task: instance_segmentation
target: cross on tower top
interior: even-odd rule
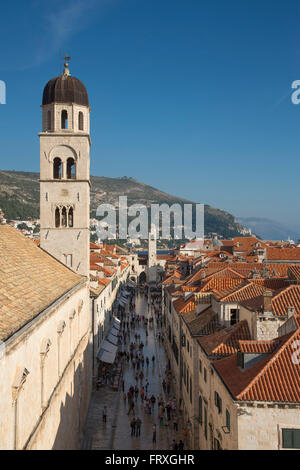
[[[71,57],[66,54],[65,55],[65,59],[64,68],[65,66],[64,71],[64,75],[70,75],[70,72],[68,66],[69,68],[69,63],[68,63],[71,59]]]

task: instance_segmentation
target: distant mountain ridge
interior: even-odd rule
[[[271,240],[286,240],[290,237],[292,240],[297,241],[300,237],[300,229],[289,227],[283,224],[273,220],[265,218],[253,217],[238,217],[237,221],[243,225],[245,225],[251,229],[253,233],[259,235],[262,239]]]
[[[128,200],[128,205],[137,204],[143,204],[148,207],[153,203],[159,204],[166,203],[170,205],[176,203],[180,204],[193,203],[193,202],[174,196],[168,194],[146,184],[129,177],[112,178],[106,177],[91,176],[91,215],[94,216],[97,206],[102,203],[109,203],[117,206],[119,195],[127,196]],[[39,218],[39,207],[40,203],[39,194],[39,173],[19,171],[0,171],[0,208],[4,211],[6,219],[20,219]],[[242,228],[240,224],[236,223],[234,216],[224,211],[205,205],[205,234],[216,233],[226,238],[239,235]]]

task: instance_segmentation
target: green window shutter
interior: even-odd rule
[[[289,448],[289,449],[293,448],[293,430],[291,429],[284,429],[282,430],[283,442],[283,448]]]
[[[300,449],[300,429],[297,429],[293,430],[293,443],[294,447],[292,448],[299,449]]]

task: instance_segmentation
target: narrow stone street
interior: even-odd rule
[[[155,320],[153,327],[148,326],[148,336],[146,336],[145,329],[142,323],[131,332],[130,341],[128,337],[125,349],[129,352],[129,343],[135,341],[134,335],[139,334],[144,345],[143,355],[151,360],[148,368],[145,363],[143,370],[144,374],[144,387],[148,380],[149,384],[147,393],[148,397],[155,396],[156,402],[150,414],[146,413],[140,395],[135,402],[134,417],[139,417],[142,421],[140,437],[132,437],[130,423],[133,413],[128,414],[128,402],[124,400],[122,391],[113,392],[108,386],[98,391],[93,391],[82,448],[85,449],[106,450],[110,449],[121,450],[170,450],[173,438],[178,442],[181,437],[181,432],[173,432],[173,420],[167,421],[165,416],[163,426],[159,423],[157,398],[161,394],[165,405],[171,395],[167,398],[163,389],[162,382],[164,378],[167,361],[163,346],[156,336],[159,329]],[[131,386],[136,386],[135,371],[131,363],[123,362],[123,377],[125,384],[125,394]],[[143,315],[148,318],[153,314],[152,309],[147,303],[147,298],[143,295],[137,295],[135,310],[136,314]],[[102,412],[105,404],[108,410],[107,423],[102,423]],[[153,424],[156,424],[156,443],[152,443]],[[153,366],[151,359],[154,354],[156,360]],[[138,384],[140,388],[140,379]]]

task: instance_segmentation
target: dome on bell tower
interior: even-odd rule
[[[65,66],[64,73],[61,75],[51,79],[46,85],[43,92],[43,98],[42,105],[48,105],[54,103],[72,103],[85,106],[89,106],[89,101],[87,92],[86,88],[82,82],[78,79],[70,75],[70,72],[68,68],[68,64],[66,61]]]

